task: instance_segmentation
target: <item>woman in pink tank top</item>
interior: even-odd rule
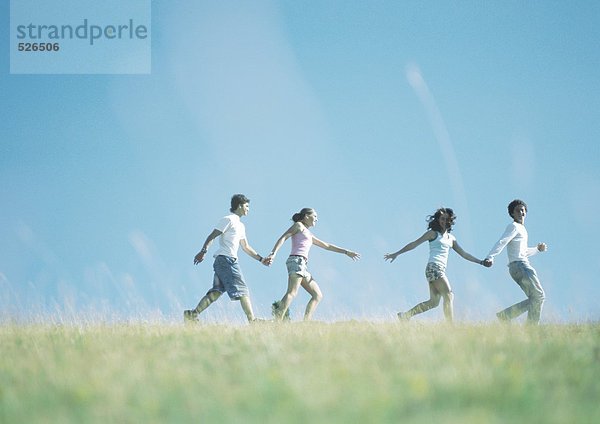
[[[312,297],[305,308],[304,320],[310,320],[315,309],[322,297],[320,288],[307,270],[308,255],[310,248],[313,244],[327,250],[345,254],[356,261],[360,258],[359,254],[319,240],[308,229],[317,223],[317,212],[310,208],[304,208],[299,212],[293,215],[292,219],[294,223],[277,241],[272,251],[265,259],[265,263],[270,265],[279,249],[288,238],[292,237],[292,250],[286,262],[288,273],[288,286],[287,291],[273,312],[276,320],[282,320],[301,285]]]

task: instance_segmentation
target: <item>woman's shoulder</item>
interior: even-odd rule
[[[440,234],[436,231],[432,229],[429,229],[424,235],[426,239],[430,242],[431,242],[437,239],[439,235]]]
[[[312,233],[309,228],[305,225],[301,223],[300,222],[301,228],[300,232],[307,235],[308,236],[312,236]]]
[[[294,234],[300,233],[304,231],[306,228],[304,224],[300,222],[295,222],[292,227],[292,230]]]

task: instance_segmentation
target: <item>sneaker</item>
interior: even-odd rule
[[[285,315],[281,318],[279,311],[280,303],[282,302],[278,301],[276,301],[272,303],[272,315],[276,321],[280,320],[289,321],[291,320],[290,316],[290,312],[289,307],[286,311]]]
[[[408,321],[410,320],[410,316],[407,313],[403,312],[399,312],[397,315],[400,321]]]
[[[275,318],[279,317],[278,316],[278,310],[280,305],[280,301],[276,301],[272,303],[272,316]]]
[[[510,322],[510,318],[505,315],[503,311],[499,312],[496,315],[499,321],[504,322]]]
[[[198,313],[194,310],[184,310],[184,322],[195,322],[197,319]]]

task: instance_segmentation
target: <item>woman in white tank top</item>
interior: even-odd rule
[[[454,236],[450,234],[456,218],[452,208],[440,208],[432,215],[428,217],[428,231],[418,239],[408,244],[395,253],[385,255],[384,259],[394,261],[397,256],[413,249],[424,242],[429,240],[430,254],[425,273],[429,283],[430,299],[417,305],[408,311],[397,313],[400,320],[408,320],[413,316],[438,306],[442,297],[444,301],[443,306],[445,317],[450,323],[453,319],[453,294],[448,280],[445,274],[448,256],[450,248],[454,249],[458,254],[467,260],[484,265],[483,261],[476,258],[463,250],[458,244]]]
[[[322,241],[313,236],[309,229],[317,223],[317,212],[310,208],[303,208],[300,212],[293,215],[292,219],[294,223],[277,241],[272,251],[265,259],[265,264],[271,264],[278,250],[288,238],[292,236],[292,248],[291,253],[286,262],[288,273],[288,286],[287,291],[273,312],[276,320],[282,320],[299,289],[300,285],[311,295],[311,299],[307,304],[303,320],[310,320],[314,311],[322,296],[319,286],[307,270],[308,255],[310,248],[313,244],[327,250],[344,254],[356,261],[360,258],[359,254]]]

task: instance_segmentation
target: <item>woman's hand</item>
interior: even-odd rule
[[[355,261],[358,261],[360,258],[360,254],[358,254],[358,253],[346,250],[345,254]]]
[[[266,258],[265,256],[261,262],[262,263],[266,266],[270,266],[272,263],[274,259],[275,255],[272,251]]]
[[[385,261],[390,260],[390,263],[394,261],[398,255],[400,253],[392,253],[394,254],[387,253],[384,257],[384,259]]]

